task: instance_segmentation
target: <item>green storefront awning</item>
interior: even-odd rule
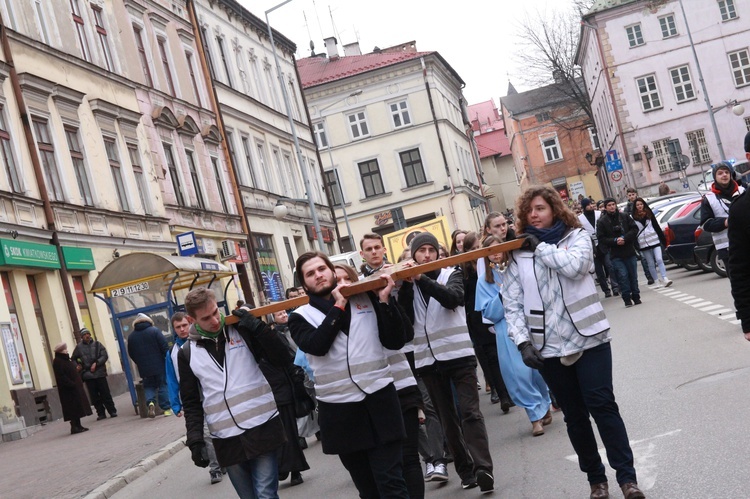
[[[13,240],[0,239],[0,264],[4,265],[60,269],[60,263],[57,251],[55,247],[51,245],[46,245]]]
[[[96,270],[92,249],[88,248],[69,247],[63,246],[62,249],[65,263],[68,270]]]

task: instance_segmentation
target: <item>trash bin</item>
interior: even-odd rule
[[[146,418],[148,413],[144,388],[140,380],[135,386],[137,405],[135,408],[137,414],[142,418]]]

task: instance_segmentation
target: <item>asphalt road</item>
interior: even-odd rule
[[[669,273],[675,285],[661,290],[642,288],[643,305],[625,309],[621,299],[606,299],[605,308],[612,325],[615,392],[632,444],[640,484],[649,498],[748,498],[750,494],[742,464],[750,448],[750,433],[745,430],[744,418],[750,411],[750,400],[744,382],[750,363],[750,348],[735,322],[728,280],[712,275],[671,268]],[[481,400],[493,454],[496,482],[495,498],[585,498],[590,494],[585,476],[579,469],[559,412],[543,437],[531,438],[531,427],[523,411],[515,408],[505,416],[482,390]],[[151,497],[236,497],[228,479],[212,487],[207,471],[195,468],[186,449],[112,496],[117,499]],[[356,498],[355,490],[337,457],[322,455],[319,444],[312,439],[306,455],[312,469],[304,473],[305,484],[291,488],[283,481],[280,487],[281,498]],[[463,491],[453,468],[449,466],[451,480],[444,486],[427,484],[427,498],[479,497],[478,489]],[[608,469],[610,485],[617,484],[613,472]],[[617,490],[612,497],[621,497]]]

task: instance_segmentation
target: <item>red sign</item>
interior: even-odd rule
[[[623,179],[623,175],[622,170],[615,170],[610,173],[610,177],[614,182],[618,182]]]
[[[334,233],[332,230],[326,227],[321,227],[321,230],[323,241],[327,243],[333,242],[335,240]],[[315,234],[314,226],[310,225],[307,225],[306,228],[307,235],[309,240],[317,240],[317,234]]]

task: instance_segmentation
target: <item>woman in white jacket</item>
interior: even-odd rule
[[[650,275],[658,279],[663,286],[668,287],[672,285],[672,281],[667,276],[665,266],[662,257],[661,245],[665,243],[665,237],[652,211],[646,202],[641,198],[635,198],[632,216],[635,221],[638,228],[637,242],[642,256],[646,259]]]
[[[580,469],[587,474],[593,499],[609,498],[607,478],[589,416],[594,418],[610,464],[614,469],[625,499],[641,499],[645,496],[638,487],[628,435],[614,396],[613,388],[609,325],[598,297],[592,273],[594,269],[591,238],[580,226],[578,219],[563,203],[558,193],[548,185],[527,189],[518,200],[516,212],[516,229],[527,238],[521,249],[513,252],[506,273],[502,293],[509,334],[517,346],[526,365],[539,370],[563,411],[570,440],[578,457]]]

